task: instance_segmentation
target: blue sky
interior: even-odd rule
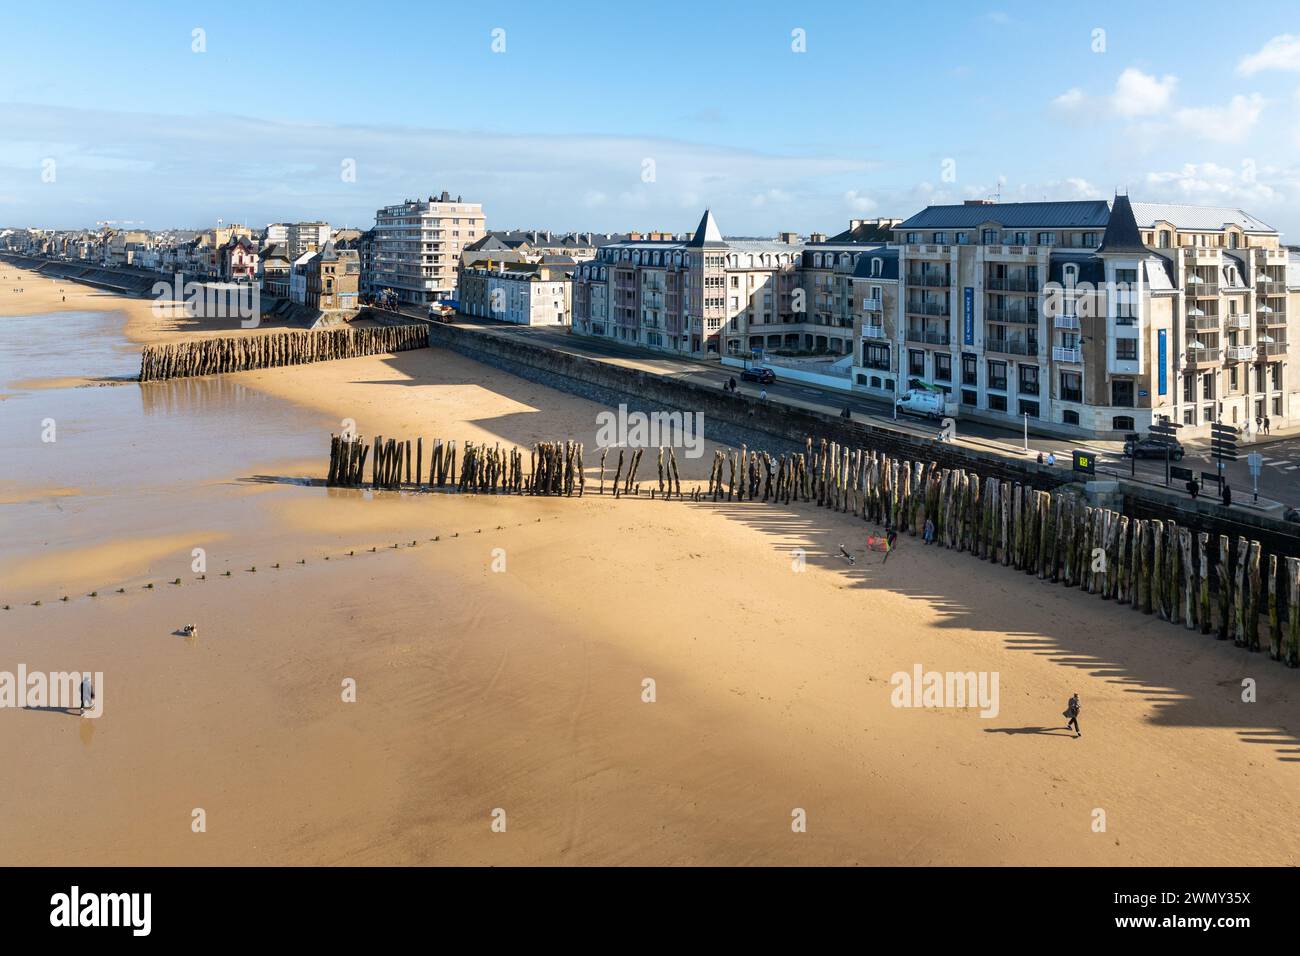
[[[1300,5],[1262,2],[1235,9],[1216,3],[1131,4],[839,3],[800,9],[789,3],[680,2],[455,5],[377,1],[206,7],[151,3],[30,5],[8,9],[0,39],[0,225],[89,226],[100,220],[139,221],[153,227],[316,218],[365,227],[378,205],[443,189],[483,202],[491,227],[690,230],[707,204],[729,235],[840,230],[851,217],[910,214],[928,203],[1000,194],[1003,199],[1108,197],[1118,188],[1139,199],[1241,205],[1300,241]]]

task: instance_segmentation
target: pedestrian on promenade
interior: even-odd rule
[[[1263,428],[1266,435],[1270,433],[1270,424],[1271,424],[1269,416],[1265,415],[1263,421]]]
[[[1232,496],[1230,487],[1225,480],[1223,485],[1222,498],[1223,507],[1230,507],[1232,502]]]
[[[1080,710],[1079,696],[1076,692],[1069,700],[1067,707],[1063,715],[1068,718],[1067,729],[1074,729],[1076,739],[1081,736],[1081,732],[1079,728],[1078,717]]]
[[[764,402],[767,400],[767,392],[765,388],[760,388],[759,399]]]
[[[1199,483],[1195,477],[1189,479],[1186,486],[1189,494],[1193,500],[1197,499],[1199,492]]]

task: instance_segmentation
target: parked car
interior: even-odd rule
[[[951,406],[944,394],[923,389],[911,389],[904,393],[896,402],[897,410],[925,416],[932,419],[936,419],[953,413]]]
[[[762,384],[773,384],[776,380],[776,375],[772,369],[764,366],[755,366],[742,370],[741,379],[745,381],[753,381]]]
[[[1179,462],[1184,457],[1185,451],[1182,445],[1176,439],[1151,436],[1143,438],[1130,437],[1125,441],[1123,453],[1125,457],[1150,458],[1165,459],[1167,447],[1170,460]]]

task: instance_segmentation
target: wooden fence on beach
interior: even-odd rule
[[[208,337],[177,343],[147,346],[142,350],[140,381],[145,382],[181,377],[253,370],[425,348],[428,343],[427,325],[413,324],[393,326],[358,328],[344,327],[319,330],[294,330],[254,335]]]
[[[683,494],[673,448],[658,448],[657,486],[648,488],[650,498],[727,502],[807,503],[852,515],[914,537],[930,528],[935,545],[1131,606],[1135,610],[1260,652],[1266,642],[1270,658],[1300,667],[1300,556],[1265,552],[1257,540],[1198,532],[1169,520],[1134,518],[1111,509],[1093,506],[1071,490],[1046,491],[930,461],[901,460],[881,452],[808,439],[801,453],[774,454],[746,448],[715,451],[706,485]],[[530,450],[528,472],[519,449],[466,443],[458,480],[456,442],[434,442],[427,484],[422,477],[423,442],[375,439],[369,449],[360,439],[332,438],[328,485],[362,488],[365,462],[372,451],[372,489],[445,488],[482,493],[583,495],[584,483],[583,445],[570,441],[539,444]],[[613,497],[642,496],[639,468],[644,450],[619,447],[611,489]],[[600,455],[598,494],[604,495],[608,447]]]

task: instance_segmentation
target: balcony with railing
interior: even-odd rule
[[[1016,337],[1001,338],[997,337],[989,337],[984,340],[985,351],[990,352],[1013,355],[1037,355],[1037,347],[1024,338]]]
[[[906,305],[906,311],[911,314],[931,316],[947,316],[951,315],[949,305],[946,300],[909,300]]]
[[[910,343],[933,345],[950,345],[950,336],[946,331],[934,329],[924,329],[916,327],[909,327],[905,336],[905,340]]]
[[[1255,347],[1250,345],[1230,345],[1225,350],[1225,361],[1230,362],[1245,362],[1253,360],[1255,356]]]
[[[1249,315],[1242,314],[1228,315],[1225,321],[1225,327],[1229,329],[1235,329],[1248,330],[1251,326],[1251,319]]]
[[[1261,278],[1255,285],[1256,293],[1262,296],[1285,296],[1287,291],[1285,282],[1277,279],[1269,278]]]
[[[946,271],[928,270],[923,272],[907,273],[907,285],[936,288],[944,288],[950,285],[950,277]]]
[[[1263,360],[1283,356],[1287,354],[1288,344],[1284,341],[1273,341],[1271,342],[1259,342],[1256,347],[1258,360]]]
[[[1052,348],[1052,358],[1054,362],[1072,363],[1081,364],[1083,360],[1082,355],[1082,350],[1079,346],[1070,348],[1057,346]]]
[[[877,339],[882,339],[886,338],[886,333],[883,324],[875,323],[863,323],[861,333],[864,338]]]
[[[1205,370],[1218,368],[1221,363],[1221,354],[1219,348],[1211,348],[1193,349],[1189,348],[1186,352],[1183,367],[1187,370]]]
[[[1220,327],[1218,315],[1189,315],[1186,322],[1187,329],[1202,331],[1217,331]]]
[[[1008,276],[989,276],[986,281],[986,288],[995,291],[1030,292],[1037,292],[1037,282],[1031,283],[1027,277],[1012,275]]]
[[[1077,331],[1081,328],[1079,315],[1062,315],[1058,314],[1053,317],[1053,328],[1070,331]]]
[[[985,311],[985,318],[990,321],[999,322],[1008,322],[1026,324],[1037,324],[1040,313],[1023,307],[1011,306],[988,306]]]

